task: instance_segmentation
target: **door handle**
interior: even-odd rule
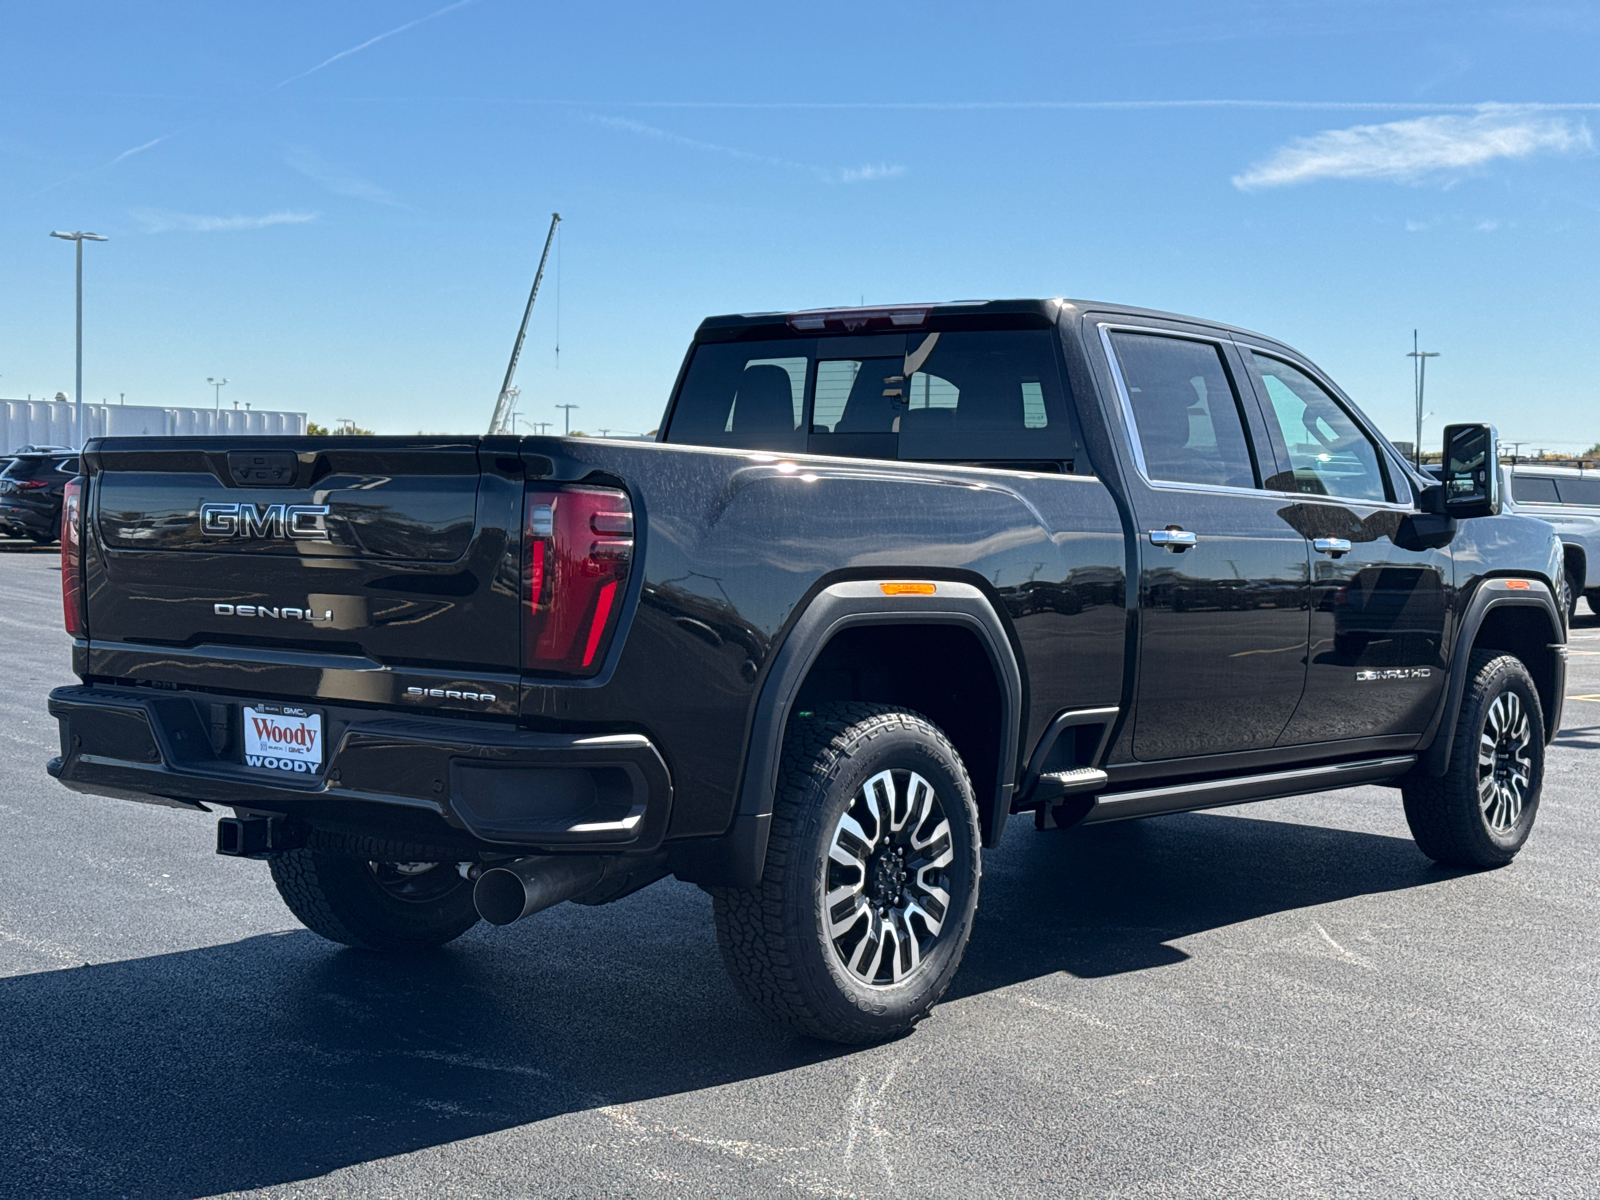
[[[1164,529],[1148,531],[1149,540],[1152,545],[1164,548],[1175,553],[1180,553],[1197,544],[1197,537],[1195,533],[1183,530],[1177,527],[1169,527]]]
[[[1334,559],[1350,552],[1353,544],[1347,539],[1335,538],[1317,538],[1312,541],[1313,549],[1319,552],[1329,554]]]

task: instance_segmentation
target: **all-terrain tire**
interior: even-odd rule
[[[461,875],[455,862],[418,860],[411,855],[418,847],[367,838],[349,844],[323,836],[307,847],[273,854],[269,860],[273,880],[286,905],[307,928],[329,940],[362,949],[387,953],[410,953],[436,948],[464,934],[480,920],[473,902],[473,883]]]
[[[879,1041],[910,1030],[942,998],[958,968],[975,919],[981,870],[978,811],[970,779],[958,751],[935,725],[915,712],[882,703],[830,703],[793,718],[785,740],[763,878],[754,889],[712,888],[718,937],[725,964],[742,993],[758,1011],[802,1034],[852,1045]],[[845,821],[859,819],[857,831],[874,830],[856,866],[842,865],[840,846],[851,840]],[[859,875],[863,898],[828,904],[829,898],[849,889]],[[887,811],[914,828],[895,830],[894,821],[861,815]],[[842,915],[858,924],[841,935],[836,929]],[[923,918],[941,908],[936,930]],[[897,932],[903,928],[917,946],[907,947]],[[918,788],[918,777],[930,788],[931,799]]]
[[[1487,649],[1473,653],[1449,762],[1442,778],[1417,769],[1402,784],[1405,814],[1418,848],[1439,863],[1468,868],[1495,868],[1510,863],[1525,842],[1534,824],[1542,785],[1545,742],[1544,718],[1536,687],[1524,664],[1517,658]],[[1516,804],[1510,806],[1505,794],[1489,795],[1485,789],[1485,774],[1497,776],[1505,771],[1516,792]],[[1504,714],[1512,709],[1525,718],[1525,728],[1519,725],[1505,736],[1498,736]],[[1517,768],[1505,751],[1509,743],[1517,741],[1525,768]],[[1513,773],[1523,781],[1514,784]]]

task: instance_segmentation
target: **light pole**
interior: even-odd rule
[[[76,372],[74,401],[75,405],[74,416],[76,438],[81,449],[83,443],[82,368],[83,296],[83,241],[105,242],[109,238],[92,232],[78,231],[71,232],[53,231],[50,236],[76,243]]]
[[[225,378],[220,378],[208,377],[206,382],[214,387],[215,405],[215,411],[220,415],[220,387],[227,384],[229,380]]]
[[[1438,352],[1421,352],[1418,348],[1418,333],[1414,329],[1414,349],[1406,356],[1414,358],[1414,374],[1416,414],[1416,438],[1414,446],[1414,462],[1420,472],[1421,466],[1421,443],[1424,415],[1423,411],[1426,359],[1440,356]]]
[[[554,406],[561,409],[566,410],[564,414],[565,419],[564,430],[564,436],[570,435],[570,410],[580,407],[579,405],[570,403],[558,404]]]

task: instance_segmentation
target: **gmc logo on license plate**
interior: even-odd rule
[[[329,505],[290,505],[275,503],[263,508],[251,503],[204,503],[199,508],[200,529],[203,536],[222,539],[288,539],[314,541],[330,541],[324,521],[330,511]]]

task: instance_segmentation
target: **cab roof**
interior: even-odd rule
[[[1047,328],[1056,325],[1064,314],[1090,312],[1155,319],[1209,327],[1279,344],[1276,339],[1219,321],[1129,305],[1056,297],[1052,298],[973,300],[878,305],[720,315],[704,318],[696,333],[696,342],[738,341],[826,334],[867,333],[943,329]]]

